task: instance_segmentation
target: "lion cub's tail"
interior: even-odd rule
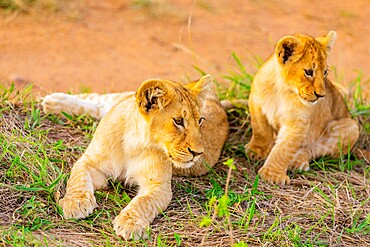
[[[44,111],[46,113],[60,114],[62,112],[72,115],[77,115],[88,114],[93,118],[98,120],[102,118],[114,105],[128,97],[136,93],[132,91],[120,93],[103,94],[93,93],[77,94],[73,95],[62,93],[53,93],[45,96],[41,103]],[[234,100],[223,100],[220,102],[225,110],[229,110],[233,108],[247,108],[248,102],[247,100],[239,99]],[[213,90],[207,97],[208,99],[212,100],[219,101],[218,97]]]
[[[134,94],[136,92],[125,92],[123,93],[102,94],[92,93],[71,95],[63,93],[55,93],[45,96],[41,104],[45,113],[51,113],[58,114],[62,112],[72,115],[76,115],[87,114],[96,119],[100,119],[116,104],[126,98]]]
[[[231,109],[236,108],[248,109],[248,100],[244,99],[233,99],[229,100],[223,100],[220,102],[223,107],[226,111]]]

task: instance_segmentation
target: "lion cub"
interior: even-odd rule
[[[337,34],[331,30],[325,37],[319,37],[315,38],[305,35],[286,36],[279,40],[275,48],[275,52],[263,65],[257,73],[253,81],[249,101],[249,105],[253,135],[250,142],[245,146],[246,151],[252,159],[266,159],[258,174],[269,183],[286,184],[290,182],[287,172],[289,170],[308,170],[310,160],[321,156],[328,155],[334,157],[347,153],[355,144],[359,136],[359,128],[357,122],[351,118],[340,90],[327,78],[329,70],[327,60]]]
[[[71,95],[57,93],[46,96],[42,103],[45,113],[58,113],[62,111],[72,114],[80,114],[87,113],[98,119],[102,118],[90,144],[81,158],[74,164],[67,184],[66,195],[59,202],[63,210],[65,218],[83,218],[88,216],[97,205],[93,191],[106,186],[108,177],[136,184],[140,187],[138,193],[113,221],[116,234],[126,239],[146,237],[146,230],[155,217],[168,206],[172,197],[171,186],[171,178],[173,173],[181,175],[202,175],[217,162],[223,145],[228,135],[228,124],[226,114],[212,89],[212,78],[209,74],[199,80],[185,85],[166,80],[146,80],[136,92],[103,95],[93,94]]]

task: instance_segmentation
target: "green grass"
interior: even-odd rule
[[[291,185],[281,187],[267,184],[259,180],[257,172],[262,163],[249,161],[245,156],[243,145],[248,142],[251,135],[248,109],[233,109],[228,112],[230,127],[230,136],[224,147],[219,163],[207,175],[197,178],[177,177],[173,179],[173,199],[167,210],[157,217],[151,225],[149,240],[127,242],[117,237],[113,231],[112,220],[135,194],[135,188],[125,188],[123,184],[111,181],[109,188],[95,193],[99,207],[85,220],[64,220],[57,200],[64,195],[66,183],[72,165],[84,151],[92,137],[97,123],[87,116],[72,117],[67,114],[62,118],[51,115],[45,117],[38,102],[33,99],[31,86],[19,92],[11,87],[1,89],[0,135],[0,245],[13,246],[198,246],[202,243],[206,246],[302,246],[364,246],[370,244],[370,167],[366,162],[346,155],[337,159],[321,158],[311,162],[311,171],[291,174]],[[362,96],[361,90],[363,83],[368,83],[361,74],[353,81],[355,96],[347,101],[352,115],[357,117],[362,127],[358,146],[369,149],[370,141],[370,106]],[[240,69],[225,76],[228,87],[220,89],[220,97],[224,99],[245,98],[249,93],[252,75],[245,71],[243,63],[233,54]]]

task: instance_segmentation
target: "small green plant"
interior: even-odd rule
[[[234,244],[233,247],[248,247],[249,245],[243,241],[239,241],[239,242]]]
[[[214,208],[214,212],[212,218],[206,217],[203,218],[200,224],[200,226],[205,227],[209,228],[208,229],[206,233],[208,232],[213,221],[215,221],[216,216],[221,217],[225,217],[227,221],[229,230],[230,241],[233,245],[234,239],[232,233],[233,228],[231,223],[229,207],[230,205],[230,199],[228,194],[229,192],[229,184],[231,177],[231,172],[236,169],[233,159],[229,159],[226,161],[222,163],[227,166],[228,166],[228,174],[226,179],[226,183],[224,193],[220,198],[216,199],[216,198],[217,197],[213,196],[212,197],[207,204],[208,208]],[[202,244],[204,243],[207,237],[207,234],[205,234],[202,240]]]

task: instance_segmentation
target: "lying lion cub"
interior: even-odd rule
[[[140,187],[138,193],[113,221],[116,234],[126,239],[146,237],[146,230],[155,217],[168,206],[172,196],[171,187],[171,181],[172,173],[183,175],[201,175],[207,172],[207,165],[211,167],[217,162],[223,145],[228,135],[228,124],[226,114],[212,89],[212,78],[209,74],[199,80],[185,85],[166,80],[147,80],[140,87],[136,93],[132,92],[102,95],[94,94],[71,95],[56,93],[46,96],[42,103],[45,113],[58,113],[62,111],[72,114],[80,114],[87,113],[98,119],[102,118],[90,144],[81,158],[74,164],[67,185],[66,195],[59,202],[63,210],[65,218],[83,218],[88,216],[97,205],[93,191],[106,186],[108,177],[136,184]]]
[[[305,35],[284,36],[276,45],[275,52],[263,65],[257,73],[254,79],[249,100],[249,105],[253,135],[251,140],[245,147],[247,152],[252,159],[267,159],[258,174],[269,183],[286,184],[290,181],[286,170],[308,170],[310,160],[325,155],[336,157],[347,152],[356,142],[359,136],[359,128],[357,122],[351,118],[340,90],[327,78],[329,70],[327,60],[337,34],[331,30],[326,37],[315,38]]]

